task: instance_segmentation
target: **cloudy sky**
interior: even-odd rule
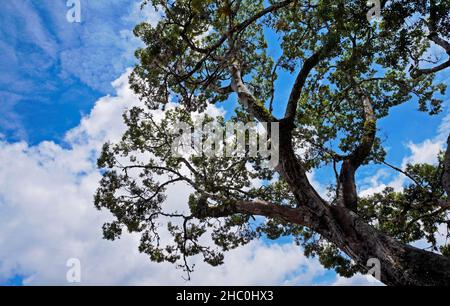
[[[132,35],[133,26],[141,20],[156,22],[157,14],[150,10],[140,11],[138,1],[126,0],[81,0],[81,23],[69,23],[66,18],[66,0],[16,0],[2,1],[0,14],[0,285],[17,284],[66,284],[67,259],[78,258],[81,263],[83,284],[142,285],[170,284],[187,285],[261,285],[374,284],[364,276],[357,276],[349,280],[339,278],[334,272],[323,269],[317,261],[305,258],[299,248],[289,242],[277,243],[258,241],[227,254],[224,267],[212,268],[199,261],[191,282],[187,283],[183,280],[183,272],[170,265],[152,263],[137,251],[138,237],[126,234],[120,241],[110,242],[102,240],[101,225],[111,219],[109,214],[97,211],[93,205],[93,194],[100,176],[95,166],[98,150],[104,142],[117,140],[123,131],[122,112],[138,102],[127,86],[127,75],[134,62],[133,51],[140,44]],[[418,111],[415,101],[393,109],[390,117],[380,122],[381,134],[388,151],[388,161],[402,167],[408,162],[435,162],[437,152],[443,147],[446,134],[450,128],[448,95],[443,113],[432,118]],[[363,168],[358,178],[362,194],[369,194],[389,186],[400,188],[406,179],[388,169],[371,166]],[[185,202],[189,190],[178,185],[175,192],[169,192],[168,205],[178,205]],[[324,171],[316,171],[313,176],[317,184],[327,185],[330,176]],[[448,71],[437,76],[448,83],[450,75]],[[290,83],[280,79],[281,89]]]

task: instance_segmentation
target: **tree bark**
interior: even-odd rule
[[[280,161],[277,170],[282,178],[288,185],[298,204],[296,208],[263,202],[238,202],[226,207],[208,207],[206,201],[198,213],[198,217],[222,217],[240,213],[263,216],[271,218],[278,218],[294,224],[308,227],[321,235],[336,246],[354,260],[356,264],[362,267],[367,267],[369,259],[377,259],[380,263],[380,281],[387,285],[407,286],[418,285],[430,285],[450,286],[450,259],[435,253],[425,251],[400,242],[378,231],[359,217],[356,212],[357,196],[354,176],[357,169],[368,155],[372,147],[376,131],[374,114],[370,102],[367,98],[363,101],[365,125],[360,145],[353,154],[349,156],[347,163],[351,166],[344,169],[348,172],[341,175],[342,183],[346,183],[351,188],[345,188],[345,184],[341,185],[343,203],[333,206],[326,202],[317,192],[309,182],[304,168],[295,153],[292,142],[292,132],[295,126],[290,116],[278,121],[264,107],[250,92],[242,80],[238,63],[234,62],[231,66],[232,88],[238,95],[240,103],[257,119],[261,122],[268,122],[279,121],[280,125],[279,153]]]
[[[352,206],[340,205],[332,206],[321,197],[309,182],[304,168],[294,152],[292,141],[293,123],[289,120],[284,119],[279,121],[280,125],[279,153],[280,161],[277,170],[282,178],[289,186],[298,204],[296,208],[263,202],[238,202],[228,207],[212,208],[205,206],[198,216],[221,217],[241,213],[281,219],[287,222],[307,227],[313,230],[335,245],[361,267],[367,267],[369,259],[377,259],[380,263],[380,281],[386,285],[405,286],[450,286],[450,259],[441,255],[423,250],[401,243],[377,230],[359,217]],[[370,150],[373,140],[375,128],[371,126],[360,149],[352,157],[353,164],[360,165]],[[236,74],[234,86],[239,95],[241,103],[247,106],[255,103],[250,95],[245,91],[245,85],[239,82],[241,77]],[[265,112],[256,111],[250,107],[254,114],[259,120],[266,117]],[[444,181],[448,180],[448,167],[444,175]],[[356,188],[353,189],[351,195],[356,194]],[[350,178],[354,177],[354,171],[351,172]],[[450,154],[447,150],[446,161]],[[343,190],[344,197],[348,191]]]
[[[282,219],[287,222],[308,227],[319,233],[343,251],[359,265],[366,268],[368,261],[373,258],[380,261],[380,281],[386,285],[397,286],[450,286],[450,259],[441,255],[416,248],[399,242],[368,225],[355,214],[346,208],[334,206],[324,211],[319,215],[315,212],[304,207],[296,208],[283,207],[279,205],[260,202],[242,202],[235,205],[236,212]]]
[[[380,281],[387,285],[407,286],[416,285],[435,285],[450,286],[450,259],[435,253],[422,250],[400,242],[378,231],[363,220],[355,213],[346,207],[338,206],[332,206],[321,198],[310,184],[301,165],[294,152],[291,141],[291,136],[288,129],[280,134],[280,154],[281,162],[278,170],[283,178],[289,185],[299,204],[297,214],[304,215],[300,217],[290,210],[283,211],[280,215],[284,220],[308,227],[325,237],[329,241],[333,243],[355,261],[358,265],[366,267],[368,260],[373,258],[379,260],[381,264],[381,277]],[[265,213],[267,217],[273,217]]]
[[[206,207],[197,217],[224,217],[239,213],[278,219],[291,223],[307,227],[322,235],[344,252],[360,266],[368,269],[367,263],[371,259],[377,259],[380,263],[380,281],[386,285],[395,286],[450,286],[450,259],[438,254],[422,250],[400,242],[378,231],[371,226],[367,224],[351,211],[344,207],[332,206],[327,207],[319,213],[304,206],[294,208],[261,201],[241,201],[225,207]]]

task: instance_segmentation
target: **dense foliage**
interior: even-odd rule
[[[275,240],[283,236],[292,237],[302,245],[307,256],[318,256],[323,265],[347,277],[362,270],[362,266],[340,251],[336,245],[311,228],[275,217],[255,218],[252,214],[230,211],[239,202],[263,201],[285,207],[296,208],[303,205],[278,170],[262,168],[262,159],[246,156],[236,157],[174,156],[170,147],[177,136],[176,123],[182,121],[194,125],[195,118],[224,125],[227,121],[246,122],[278,122],[289,126],[296,158],[306,172],[325,167],[336,180],[326,201],[331,207],[342,202],[365,221],[391,237],[409,244],[425,238],[432,250],[449,256],[449,245],[437,245],[436,238],[439,230],[449,231],[449,203],[443,179],[447,170],[443,153],[438,165],[408,165],[404,170],[387,164],[383,141],[377,136],[377,121],[387,116],[392,107],[405,103],[418,103],[418,110],[434,115],[440,112],[446,85],[434,82],[435,74],[449,66],[447,58],[434,59],[429,52],[432,44],[444,53],[450,54],[450,1],[414,1],[406,0],[382,1],[381,20],[367,20],[367,1],[305,0],[279,1],[247,0],[153,0],[143,2],[143,9],[155,8],[162,18],[154,28],[148,22],[137,25],[134,32],[146,45],[135,52],[139,61],[130,78],[131,87],[142,100],[142,105],[128,111],[124,116],[128,129],[119,144],[105,144],[98,166],[106,170],[95,198],[96,207],[110,210],[117,220],[104,226],[105,238],[113,240],[120,237],[123,229],[141,234],[140,251],[148,254],[153,261],[177,263],[188,272],[193,271],[188,258],[200,254],[211,266],[224,263],[223,253],[262,236]],[[407,176],[408,183],[402,191],[390,189],[368,197],[356,197],[351,194],[358,168],[374,163],[392,168]],[[174,211],[166,207],[166,189],[173,184],[186,184],[192,191],[183,210]],[[208,105],[235,105],[234,113],[227,118],[205,115]],[[292,91],[289,97],[278,88],[277,80],[280,75],[292,77]]]

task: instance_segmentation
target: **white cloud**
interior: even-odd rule
[[[0,242],[0,283],[16,275],[25,276],[25,284],[64,284],[67,270],[66,261],[70,258],[81,259],[83,284],[155,284],[206,285],[221,284],[237,285],[308,284],[325,271],[316,260],[306,259],[299,248],[292,244],[270,245],[257,241],[227,254],[225,266],[217,268],[209,267],[198,258],[194,259],[196,267],[192,282],[186,283],[182,278],[183,272],[168,264],[155,264],[137,251],[138,236],[126,234],[120,241],[110,242],[102,240],[101,225],[110,219],[109,213],[96,211],[93,205],[93,195],[100,177],[95,165],[95,158],[101,145],[108,140],[118,140],[123,131],[122,111],[139,102],[127,86],[127,73],[113,83],[118,95],[103,97],[98,101],[89,116],[85,117],[78,127],[67,133],[66,139],[68,147],[49,142],[43,142],[36,146],[29,146],[26,142],[10,143],[0,140],[0,231],[2,235]],[[183,205],[189,190],[178,185],[169,195],[168,204],[174,206]]]
[[[404,168],[408,164],[419,164],[423,163],[436,164],[438,160],[437,159],[439,151],[443,149],[445,141],[439,137],[432,139],[428,139],[421,143],[417,144],[411,142],[407,145],[412,154],[404,159],[402,165]]]
[[[350,279],[338,276],[337,276],[335,281],[332,286],[383,286],[383,284],[373,277],[359,274],[357,274],[352,278]]]
[[[411,156],[407,157],[403,160],[402,166],[405,167],[409,163],[413,164],[422,163],[427,163],[434,164],[438,162],[437,157],[439,152],[445,149],[448,135],[449,136],[450,131],[450,106],[448,102],[444,105],[444,109],[448,114],[443,118],[441,123],[437,131],[437,134],[434,138],[428,139],[419,144],[411,143],[413,142],[408,143],[408,147],[411,151]]]
[[[387,183],[382,182],[390,177],[391,177],[389,172],[385,169],[381,169],[376,172],[374,176],[366,177],[363,181],[363,187],[359,194],[360,196],[364,197],[372,195],[376,193],[380,193],[381,192],[388,187],[390,187],[397,191],[401,190],[406,180],[404,176],[400,174],[395,176],[392,180]]]

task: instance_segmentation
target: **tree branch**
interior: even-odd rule
[[[421,76],[429,74],[438,72],[447,68],[450,67],[450,59],[445,62],[439,65],[432,68],[424,69],[415,69],[413,70],[411,76],[412,74],[413,78],[418,78]]]
[[[415,178],[405,171],[400,168],[386,162],[387,161],[382,161],[383,164],[396,171],[397,171],[407,177],[411,180],[419,187],[428,191],[428,190],[419,183]]]
[[[240,104],[249,111],[248,112],[261,122],[274,122],[278,121],[266,108],[261,101],[260,101],[251,93],[242,80],[241,71],[239,65],[236,61],[231,65],[232,84],[231,86],[238,96]]]
[[[297,110],[297,106],[307,79],[313,68],[319,64],[321,60],[325,58],[335,44],[335,41],[329,39],[320,49],[305,61],[297,77],[291,92],[286,109],[285,115],[285,119],[292,123],[295,119],[295,115]]]
[[[431,0],[430,13],[430,21],[426,23],[430,32],[428,39],[432,41],[437,45],[443,48],[446,52],[449,57],[447,61],[439,65],[432,68],[425,69],[421,69],[417,68],[412,70],[411,75],[413,78],[417,78],[421,76],[433,73],[438,72],[447,68],[450,67],[450,43],[441,38],[436,31],[436,21],[437,23],[436,17],[438,8],[436,6],[435,2]]]
[[[370,153],[375,139],[376,133],[376,119],[372,105],[371,100],[367,97],[363,97],[363,113],[364,119],[363,134],[361,138],[361,142],[355,150],[350,156],[350,159],[354,167],[357,168],[361,166],[361,165]]]
[[[289,223],[305,226],[309,228],[316,228],[319,223],[319,219],[311,210],[304,206],[298,208],[294,208],[269,202],[257,200],[253,201],[231,201],[229,204],[221,206],[209,206],[205,197],[198,202],[198,210],[194,214],[199,218],[204,218],[208,217],[213,218],[217,218],[228,217],[237,214],[245,214],[255,216],[263,216],[263,217],[280,219]]]
[[[356,212],[357,208],[357,194],[355,178],[355,173],[369,155],[372,149],[376,134],[376,118],[369,97],[363,97],[363,111],[364,121],[363,132],[360,143],[354,151],[347,157],[343,161],[339,178],[338,204]],[[357,88],[357,93],[363,96],[361,91]]]

